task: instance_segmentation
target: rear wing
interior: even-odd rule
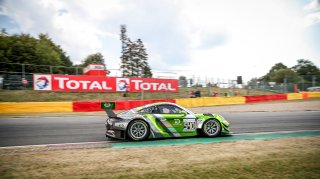
[[[107,114],[108,117],[111,118],[117,118],[117,116],[114,112],[113,109],[115,109],[115,102],[101,102],[101,108],[104,109]]]

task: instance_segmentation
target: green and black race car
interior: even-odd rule
[[[193,113],[193,112],[183,107],[173,103],[163,102],[146,105],[122,112],[116,115],[108,106],[112,106],[112,104],[106,104],[106,110],[108,117],[105,124],[106,126],[106,136],[111,138],[124,139],[128,138],[137,141],[154,138],[159,138],[182,137],[202,135],[210,137],[218,136],[224,134],[229,134],[229,123],[221,115],[208,113],[202,114]]]

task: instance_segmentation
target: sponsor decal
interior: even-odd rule
[[[145,78],[125,78],[107,77],[101,76],[77,75],[34,75],[34,90],[60,91],[88,92],[113,92],[122,91],[139,92],[143,91],[148,92],[178,92],[178,80],[167,79]]]
[[[196,126],[195,125],[195,119],[184,119],[184,127],[183,131],[194,131]]]
[[[131,80],[132,85],[134,89],[134,90],[139,91],[143,90],[146,91],[177,91],[176,87],[174,87],[174,85],[168,81],[166,80],[160,81],[162,80],[156,80],[152,82],[149,82],[149,80],[144,81],[143,79],[135,79]]]
[[[65,91],[86,92],[114,92],[115,90],[115,78],[110,78],[98,76],[91,76],[83,75],[79,76],[67,75],[52,75],[52,90],[55,91]]]
[[[174,125],[179,125],[180,123],[180,119],[174,119]]]
[[[129,91],[130,80],[127,78],[118,78],[116,79],[117,87],[117,91]]]
[[[101,108],[103,109],[107,108],[108,109],[115,109],[115,102],[101,102]]]
[[[52,84],[51,75],[33,75],[34,86],[34,90],[39,90],[48,91],[52,90]]]
[[[81,89],[82,90],[112,90],[112,87],[108,86],[108,85],[107,81],[89,80],[74,80],[67,77],[54,77],[54,81],[56,82],[57,80],[58,84],[58,88],[60,89],[77,90]]]

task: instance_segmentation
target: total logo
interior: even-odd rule
[[[117,78],[116,81],[117,91],[129,91],[130,80],[127,78]]]
[[[34,75],[34,89],[37,90],[50,90],[52,89],[51,82],[51,76],[49,75]]]
[[[148,90],[155,91],[176,91],[175,87],[174,89],[171,83],[155,82],[145,82],[142,80],[131,80],[132,85],[135,91],[136,90],[141,90],[150,91]]]

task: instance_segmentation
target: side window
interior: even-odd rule
[[[179,114],[182,110],[182,109],[176,106],[172,105],[160,105],[159,108],[160,113],[165,114]]]
[[[146,114],[158,114],[159,112],[157,107],[155,106],[151,106],[146,108],[145,108],[139,111],[139,113]]]

